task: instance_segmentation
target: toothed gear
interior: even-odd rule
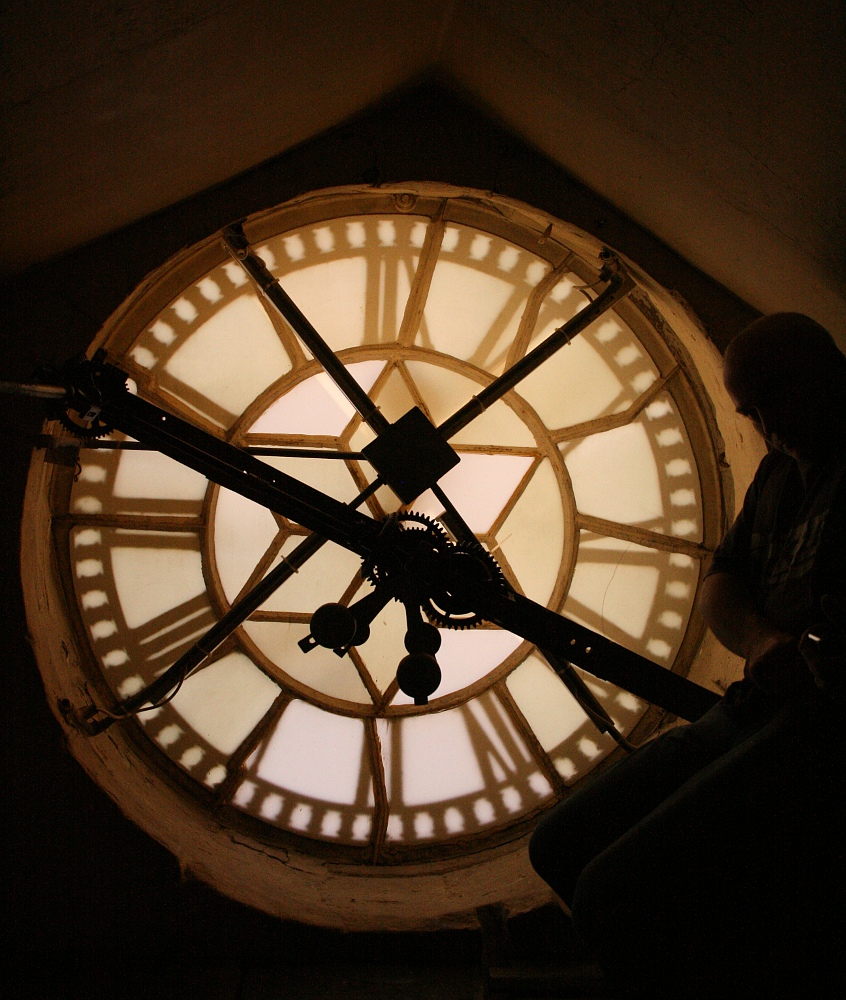
[[[95,417],[89,422],[85,422],[84,417],[72,408],[62,407],[57,408],[53,416],[60,421],[65,428],[74,436],[84,440],[93,440],[107,435],[114,430],[112,425]]]
[[[437,521],[419,512],[413,511],[399,512],[395,517],[398,522],[412,522],[419,523],[425,526],[432,535],[436,535],[445,543],[450,544],[449,536],[441,524]]]
[[[70,360],[55,377],[67,388],[67,396],[63,402],[53,406],[49,415],[60,422],[74,436],[83,440],[99,438],[113,432],[114,425],[102,418],[100,408],[104,386],[113,389],[118,385],[125,389],[125,376],[118,372],[105,374],[101,366],[83,356]]]
[[[458,543],[452,547],[441,579],[435,589],[422,604],[423,610],[429,620],[439,627],[461,630],[478,627],[485,620],[477,609],[474,598],[480,585],[501,587],[505,585],[505,579],[500,568],[493,557],[478,543]]]
[[[465,629],[477,627],[484,621],[478,605],[479,587],[505,586],[504,577],[496,561],[479,542],[461,543],[453,542],[439,523],[422,514],[411,511],[394,515],[386,521],[380,542],[372,556],[363,566],[362,573],[373,585],[387,585],[396,599],[421,607],[427,619],[435,626],[452,629]],[[400,527],[410,522],[421,527]]]
[[[384,549],[380,546],[364,564],[362,568],[362,576],[374,585],[387,582],[389,577],[395,577],[401,570],[396,560],[394,543],[386,540],[396,538],[395,526],[404,522],[412,522],[422,525],[425,531],[418,529],[403,529],[418,532],[429,543],[430,551],[445,555],[451,546],[448,536],[440,524],[427,516],[412,510],[392,515],[386,523],[386,529],[381,536],[385,541]]]

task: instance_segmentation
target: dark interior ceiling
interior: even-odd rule
[[[3,182],[0,199],[4,377],[28,378],[37,365],[83,349],[106,317],[147,273],[176,251],[233,219],[303,191],[333,184],[430,179],[494,190],[528,201],[603,237],[693,304],[713,338],[723,344],[756,310],[801,309],[826,324],[846,344],[844,297],[844,6],[839,2],[796,2],[786,17],[780,5],[741,5],[727,0],[596,4],[534,0],[407,0],[291,3],[179,0],[34,4],[5,3],[2,17]],[[88,996],[133,996],[124,969],[153,975],[162,961],[226,962],[231,955],[320,962],[395,961],[402,954],[431,962],[472,960],[477,944],[450,937],[427,943],[340,940],[337,935],[277,924],[180,877],[177,861],[126,821],[71,760],[47,706],[26,640],[17,574],[19,514],[27,459],[43,413],[38,404],[0,402],[0,420],[8,471],[0,485],[7,686],[3,697],[11,939],[34,972],[49,967],[53,996],[79,996],[72,983],[98,977]],[[237,983],[210,995],[240,996]]]
[[[846,337],[844,302],[844,94],[844,5],[836,0],[798,0],[792,4],[740,4],[733,0],[630,0],[598,6],[585,0],[349,0],[309,0],[162,0],[158,3],[54,0],[47,5],[23,0],[3,6],[3,186],[0,195],[0,267],[14,271],[160,210],[303,143],[427,72],[451,81],[531,145],[762,312],[794,307],[808,312]]]

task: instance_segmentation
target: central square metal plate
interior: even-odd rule
[[[393,490],[404,504],[410,503],[426,490],[435,485],[440,478],[460,461],[459,456],[443,438],[420,409],[415,407],[403,416],[363,449],[364,454],[382,478]]]

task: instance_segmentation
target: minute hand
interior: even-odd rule
[[[635,287],[635,283],[616,257],[605,251],[609,258],[599,275],[608,281],[608,285],[599,296],[554,332],[532,351],[512,366],[440,425],[438,429],[444,440],[448,440],[531,373]]]
[[[389,423],[314,327],[270,272],[264,262],[252,249],[240,225],[232,225],[223,230],[222,237],[230,253],[255,282],[276,311],[282,316],[299,336],[327,373],[373,431],[378,435],[389,427]]]

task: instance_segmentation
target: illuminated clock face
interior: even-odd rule
[[[441,631],[441,684],[426,706],[416,706],[396,685],[406,623],[403,606],[391,601],[372,624],[370,640],[341,657],[320,646],[305,654],[299,646],[315,608],[327,602],[353,603],[372,589],[355,555],[329,542],[285,583],[160,707],[141,713],[131,725],[176,784],[227,823],[307,853],[334,847],[346,863],[364,866],[465,854],[526,832],[532,819],[581,780],[612,750],[532,644],[496,627]],[[605,315],[450,440],[461,461],[439,483],[516,590],[670,669],[686,672],[702,634],[690,621],[703,559],[715,541],[723,513],[709,431],[673,333],[641,291]],[[595,297],[596,261],[584,236],[570,241],[527,216],[507,218],[478,199],[426,189],[416,193],[344,192],[284,207],[245,224],[246,233],[267,266],[390,422],[417,406],[438,425]],[[75,471],[54,466],[52,522],[70,605],[67,621],[84,648],[91,687],[111,706],[149,684],[309,534],[306,529],[151,451],[81,447]],[[97,341],[132,378],[134,391],[239,446],[318,450],[324,457],[271,456],[265,462],[347,503],[376,477],[361,451],[374,435],[219,241],[211,241],[163,272],[114,317]],[[590,687],[623,732],[655,724],[657,713],[632,695],[584,674]],[[430,491],[406,508],[386,486],[361,507],[378,520],[402,508],[438,520],[444,510]]]

